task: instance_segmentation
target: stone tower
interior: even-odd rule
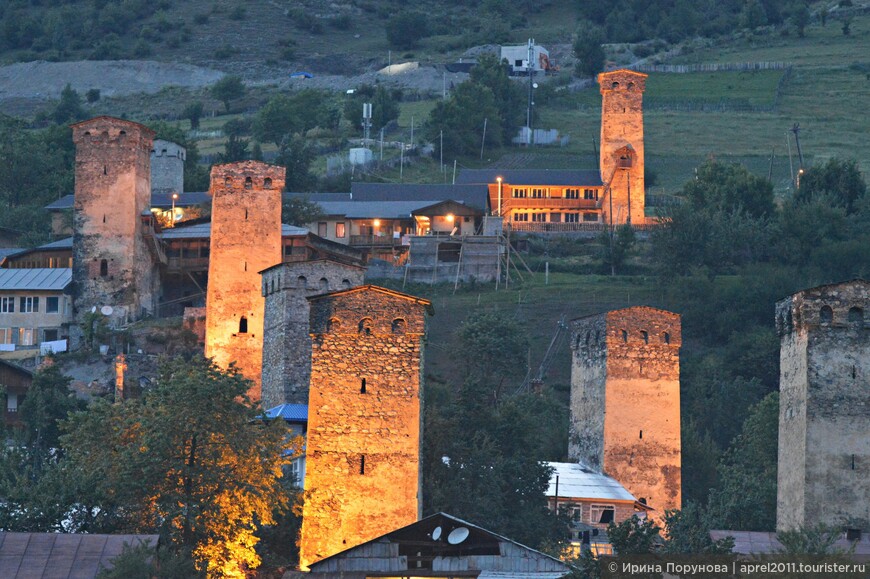
[[[363,284],[365,267],[324,259],[313,261],[280,263],[262,272],[262,292],[265,297],[265,324],[263,338],[262,391],[262,406],[267,409],[286,403],[307,405],[309,400],[309,384],[311,376],[311,341],[309,331],[309,308],[308,297],[341,289],[349,289]]]
[[[625,223],[629,217],[632,224],[645,224],[644,209],[645,203],[643,97],[647,75],[629,70],[617,70],[598,74],[598,80],[602,97],[602,108],[600,150],[600,168],[602,181],[610,191],[610,199],[604,199],[604,208],[608,213],[605,222],[610,223],[611,213],[614,224]]]
[[[427,314],[433,312],[429,301],[375,286],[368,285],[309,298],[312,353],[306,457],[306,491],[300,545],[300,565],[305,570],[311,563],[418,520],[421,512],[420,460],[423,353]]]
[[[781,340],[780,363],[780,395],[777,512],[777,530],[787,530],[824,524],[870,533],[870,327],[865,320],[865,312],[870,305],[870,281],[854,280],[804,290],[778,303],[776,307],[776,325]]]
[[[73,139],[76,147],[74,207],[73,265],[74,299],[76,318],[78,322],[95,308],[107,315],[112,323],[122,323],[154,311],[156,299],[156,269],[151,251],[148,246],[150,230],[143,222],[143,215],[150,216],[150,157],[154,132],[145,126],[125,120],[102,116],[72,125]]]
[[[184,164],[186,157],[186,149],[173,142],[162,140],[154,140],[151,156],[151,182],[152,192],[170,194],[174,192],[181,194],[184,190]]]
[[[681,447],[680,424],[679,357],[681,341],[680,315],[648,307],[632,307],[571,321],[572,372],[571,376],[569,456],[616,479],[639,499],[644,499],[660,518],[666,509],[681,509]]]
[[[206,307],[206,335],[205,354],[225,369],[233,362],[245,377],[254,381],[254,386],[249,393],[253,399],[260,399],[264,321],[264,300],[259,272],[282,261],[281,193],[284,186],[285,168],[254,161],[213,166],[211,173],[210,193],[212,200],[210,253]]]

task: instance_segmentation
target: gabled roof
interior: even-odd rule
[[[572,570],[568,565],[556,558],[526,546],[469,522],[445,513],[440,512],[361,544],[320,560],[310,565],[312,574],[326,567],[326,563],[339,559],[349,559],[352,552],[372,543],[395,543],[413,545],[415,551],[445,558],[456,557],[467,557],[469,563],[476,567],[468,571],[481,571],[479,577],[503,577],[549,579],[556,579],[565,575]],[[545,561],[551,570],[537,570],[536,566],[527,562],[522,570],[504,569],[504,563],[497,560],[501,558],[500,543],[510,543],[540,561]],[[464,529],[468,532],[452,536],[453,530]],[[451,536],[459,537],[465,536],[457,543]],[[362,571],[375,571],[375,569],[358,569]],[[502,571],[503,575],[492,573]]]
[[[351,219],[410,219],[412,211],[431,205],[436,202],[432,200],[423,200],[419,201],[355,201],[333,202],[317,202],[321,209],[327,216],[341,216]]]
[[[206,239],[210,238],[211,226],[211,222],[200,222],[190,225],[178,224],[176,227],[164,229],[156,236],[164,240],[177,239]],[[304,228],[282,224],[282,237],[287,237],[304,236],[308,234],[308,230]]]
[[[369,291],[373,291],[387,295],[415,302],[425,307],[427,311],[430,315],[434,315],[434,309],[431,302],[428,300],[400,292],[382,287],[369,284],[346,289],[307,297],[308,301],[317,301],[321,299],[341,296],[359,292]]]
[[[497,177],[502,177],[502,183],[513,186],[580,186],[599,187],[603,185],[600,174],[598,170],[562,170],[540,169],[508,170],[488,169],[464,169],[457,178],[457,183],[468,184],[474,183],[483,184],[497,184]]]
[[[27,250],[20,248],[0,248],[0,262],[1,264],[6,257],[10,257],[23,252]]]
[[[270,409],[265,412],[265,417],[270,419],[281,418],[289,422],[308,422],[308,405],[302,404],[283,404]]]
[[[122,553],[124,545],[137,546],[145,543],[153,550],[157,549],[159,535],[126,535],[0,532],[0,577],[7,579],[25,578],[30,579],[89,579],[95,577],[104,568],[111,568],[113,559]]]
[[[0,291],[63,291],[72,282],[72,270],[68,268],[36,268],[34,269],[0,269]]]
[[[210,197],[207,192],[181,192],[175,202],[175,206],[180,207],[185,207],[198,205],[210,201]],[[50,211],[57,211],[74,209],[74,194],[67,194],[43,208]],[[172,202],[171,193],[159,192],[152,192],[151,197],[151,207],[168,208],[172,208]]]
[[[429,203],[450,199],[458,201],[470,206],[484,207],[486,203],[487,189],[480,183],[432,184],[375,183],[352,182],[351,187],[351,200],[356,201],[412,201],[429,200]]]
[[[616,480],[606,475],[587,468],[582,465],[574,463],[546,462],[545,464],[553,468],[553,473],[550,478],[549,487],[545,494],[549,497],[563,498],[612,500],[636,502],[637,499]],[[558,484],[558,496],[556,492],[556,484]]]
[[[342,193],[331,192],[321,193],[293,192],[285,192],[283,195],[283,199],[287,200],[292,199],[304,199],[317,202],[335,202],[350,201],[352,197],[350,192]]]
[[[483,211],[465,205],[453,200],[444,200],[415,210],[411,212],[412,216],[430,216],[450,214],[461,216],[483,216]]]

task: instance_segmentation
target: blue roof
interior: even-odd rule
[[[308,405],[302,404],[282,404],[266,411],[265,416],[270,419],[281,418],[289,422],[307,422],[308,418]]]
[[[45,250],[46,249],[72,249],[73,245],[73,237],[66,237],[52,242],[41,245],[37,249]]]
[[[496,183],[496,178],[501,176],[505,184],[515,185],[569,186],[602,186],[600,173],[596,170],[568,170],[532,169],[510,170],[486,169],[463,169],[456,180],[458,184],[486,183]]]
[[[0,290],[9,291],[63,291],[72,281],[72,270],[68,268],[36,268],[32,269],[0,269]]]
[[[181,207],[194,206],[211,201],[208,192],[181,192],[175,203],[176,206]],[[68,194],[50,204],[44,207],[47,210],[68,210],[73,208],[74,204],[74,194]],[[152,192],[151,199],[151,207],[167,208],[172,206],[171,193],[156,192]]]

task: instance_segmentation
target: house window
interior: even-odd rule
[[[513,221],[518,222],[525,222],[529,221],[529,217],[528,213],[514,213],[513,216]]]
[[[0,344],[7,344],[12,343],[12,332],[10,328],[0,328]]]
[[[568,188],[570,189],[565,189],[565,198],[568,199],[579,199],[579,189],[573,188]]]
[[[540,188],[532,188],[531,191],[531,198],[544,198],[544,189]]]
[[[46,342],[57,341],[59,338],[59,331],[56,329],[44,329],[43,332],[43,339],[42,341]]]
[[[584,199],[587,200],[597,200],[598,198],[598,194],[597,190],[593,189],[584,189]]]
[[[13,413],[18,411],[18,395],[10,392],[7,396],[7,412]]]
[[[583,216],[583,221],[586,222],[598,222],[598,214],[596,213],[584,213]]]
[[[252,189],[253,184],[252,182],[252,178],[250,177],[246,177],[244,184],[244,188],[247,189]]]
[[[59,297],[46,297],[46,313],[59,313]]]
[[[590,518],[589,523],[594,524],[599,523],[606,524],[614,522],[615,508],[613,505],[598,505],[592,504],[590,511]]]
[[[264,183],[263,185],[265,189],[271,189],[272,187],[272,179],[270,178],[266,178],[264,179]]]
[[[0,297],[0,313],[14,313],[14,305],[15,297]]]
[[[829,306],[826,305],[821,308],[820,313],[820,322],[823,324],[828,324],[832,323],[833,317],[833,309]]]
[[[535,222],[545,222],[546,220],[546,213],[533,213],[532,216],[532,221]]]
[[[526,198],[527,196],[527,189],[523,188],[516,188],[512,189],[512,197],[515,198]]]
[[[327,235],[327,223],[325,222],[319,222],[317,228],[318,235],[322,237],[326,237]]]
[[[397,318],[392,321],[391,329],[393,334],[398,334],[400,335],[405,334],[406,328],[406,321],[401,318]]]
[[[239,333],[242,334],[246,334],[248,331],[248,322],[246,317],[242,316],[240,319],[239,326]]]
[[[102,259],[100,262],[100,276],[105,278],[108,274],[108,263],[106,259]]]
[[[344,238],[346,235],[345,222],[339,222],[335,224],[335,238]]]
[[[18,341],[18,345],[23,346],[31,346],[35,344],[34,339],[36,333],[33,328],[19,328]]]
[[[579,222],[579,214],[577,213],[565,213],[564,217],[566,218],[563,220],[567,223],[575,223]]]
[[[29,297],[20,297],[20,306],[19,311],[22,313],[32,313],[39,312],[39,297],[27,296]]]
[[[550,217],[549,221],[555,223],[561,222],[561,213],[550,213]]]

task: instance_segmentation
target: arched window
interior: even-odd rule
[[[833,309],[829,306],[826,305],[821,308],[820,313],[820,324],[828,324],[832,323],[833,319]]]
[[[244,187],[246,189],[252,189],[253,184],[252,179],[251,177],[247,177],[245,178]]]
[[[327,321],[327,333],[334,333],[338,332],[341,326],[341,322],[340,319],[334,317]]]
[[[848,320],[850,323],[863,324],[863,309],[859,307],[853,307],[849,309],[848,316]]]
[[[361,320],[358,325],[358,333],[366,335],[371,335],[372,333],[373,322],[371,318],[366,317]]]
[[[640,332],[643,342],[647,344],[649,343],[649,336],[647,331],[643,330],[640,331]]]
[[[401,318],[397,318],[392,321],[392,333],[395,334],[401,335],[405,334],[406,328],[406,321]]]
[[[591,341],[591,332],[587,332],[585,338],[585,345],[587,349],[590,347]]]
[[[612,89],[616,89],[620,87],[619,82],[615,81],[613,81],[611,87]]]
[[[363,394],[367,393],[366,392],[366,378],[362,378],[361,381],[360,393]]]
[[[232,184],[232,178],[228,176],[224,178],[224,184],[226,187],[230,187]]]
[[[239,323],[239,333],[242,334],[246,334],[248,331],[248,322],[246,317],[245,316],[241,316]]]
[[[100,276],[103,277],[107,277],[108,275],[108,263],[106,259],[102,259],[100,262]]]
[[[324,291],[328,291],[329,289],[329,282],[327,278],[324,277],[319,280],[320,289]]]
[[[342,287],[346,289],[348,289],[351,287],[351,283],[349,279],[343,279],[342,282]]]
[[[667,332],[663,332],[662,337],[663,342],[666,344],[670,344],[670,334]]]
[[[267,177],[267,178],[264,179],[264,184],[263,184],[265,189],[271,189],[272,187],[272,179]]]
[[[305,289],[307,286],[307,278],[304,276],[299,276],[297,279],[297,288],[300,289]]]

